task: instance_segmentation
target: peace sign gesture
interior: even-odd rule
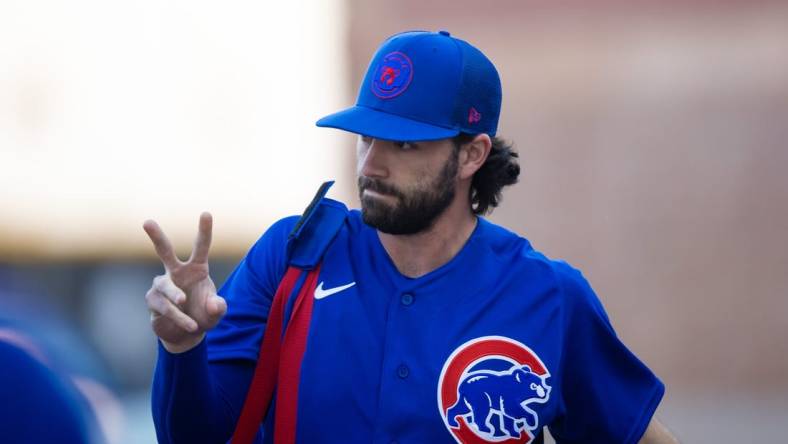
[[[187,351],[200,343],[208,330],[214,327],[226,312],[226,301],[216,294],[216,288],[209,275],[208,258],[212,234],[212,216],[206,212],[200,215],[199,228],[193,251],[189,259],[185,262],[178,259],[170,242],[155,220],[148,220],[143,224],[143,228],[150,238],[165,269],[165,274],[154,277],[152,286],[145,296],[148,308],[151,313],[151,322],[154,333],[158,336],[167,350],[173,353],[179,353]]]

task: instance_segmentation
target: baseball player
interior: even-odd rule
[[[155,278],[146,299],[160,346],[152,393],[153,418],[160,443],[240,443],[239,424],[251,417],[253,442],[346,443],[541,443],[544,426],[559,443],[663,443],[676,441],[653,416],[664,394],[664,384],[618,339],[600,302],[580,272],[564,262],[548,259],[525,239],[481,217],[499,204],[502,187],[515,183],[519,173],[516,154],[496,134],[501,102],[501,82],[492,62],[471,44],[442,32],[404,32],[388,38],[373,57],[354,106],[318,120],[317,125],[357,133],[358,183],[361,209],[347,211],[340,202],[318,198],[301,217],[282,218],[262,235],[218,292],[207,271],[212,222],[210,214],[202,214],[193,255],[185,262],[178,260],[164,233],[153,220],[143,224],[167,272]],[[275,392],[255,411],[262,390],[258,377],[274,367]],[[289,273],[305,252],[319,251],[320,261],[307,263],[308,276]],[[304,232],[314,236],[319,248],[292,246]],[[288,297],[290,285],[300,289],[296,300]]]

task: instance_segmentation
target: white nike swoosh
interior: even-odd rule
[[[317,287],[314,292],[314,299],[321,299],[342,291],[347,289],[355,285],[355,281],[348,284],[341,286],[328,289],[323,289],[324,282],[321,281]]]

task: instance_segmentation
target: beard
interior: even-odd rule
[[[458,157],[456,153],[451,155],[439,174],[432,180],[428,182],[418,182],[412,190],[404,191],[374,179],[363,177],[358,177],[358,187],[362,210],[362,218],[365,223],[384,233],[395,235],[407,235],[419,233],[431,227],[437,218],[448,208],[455,196],[455,180],[458,169]],[[364,194],[364,190],[370,190],[382,194],[393,197],[396,202],[391,203],[392,199],[384,200]]]

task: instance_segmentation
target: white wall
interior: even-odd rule
[[[241,2],[173,1],[7,0],[0,3],[0,258],[105,257],[151,251],[141,227],[143,220],[154,217],[175,240],[181,251],[188,251],[200,211],[213,211],[215,220],[215,249],[227,252],[243,251],[275,218],[302,212],[319,184],[326,179],[346,177],[352,148],[337,145],[346,140],[313,125],[317,118],[351,104],[352,96],[346,81],[346,11],[343,1]],[[333,193],[346,199],[354,185],[345,179]]]

